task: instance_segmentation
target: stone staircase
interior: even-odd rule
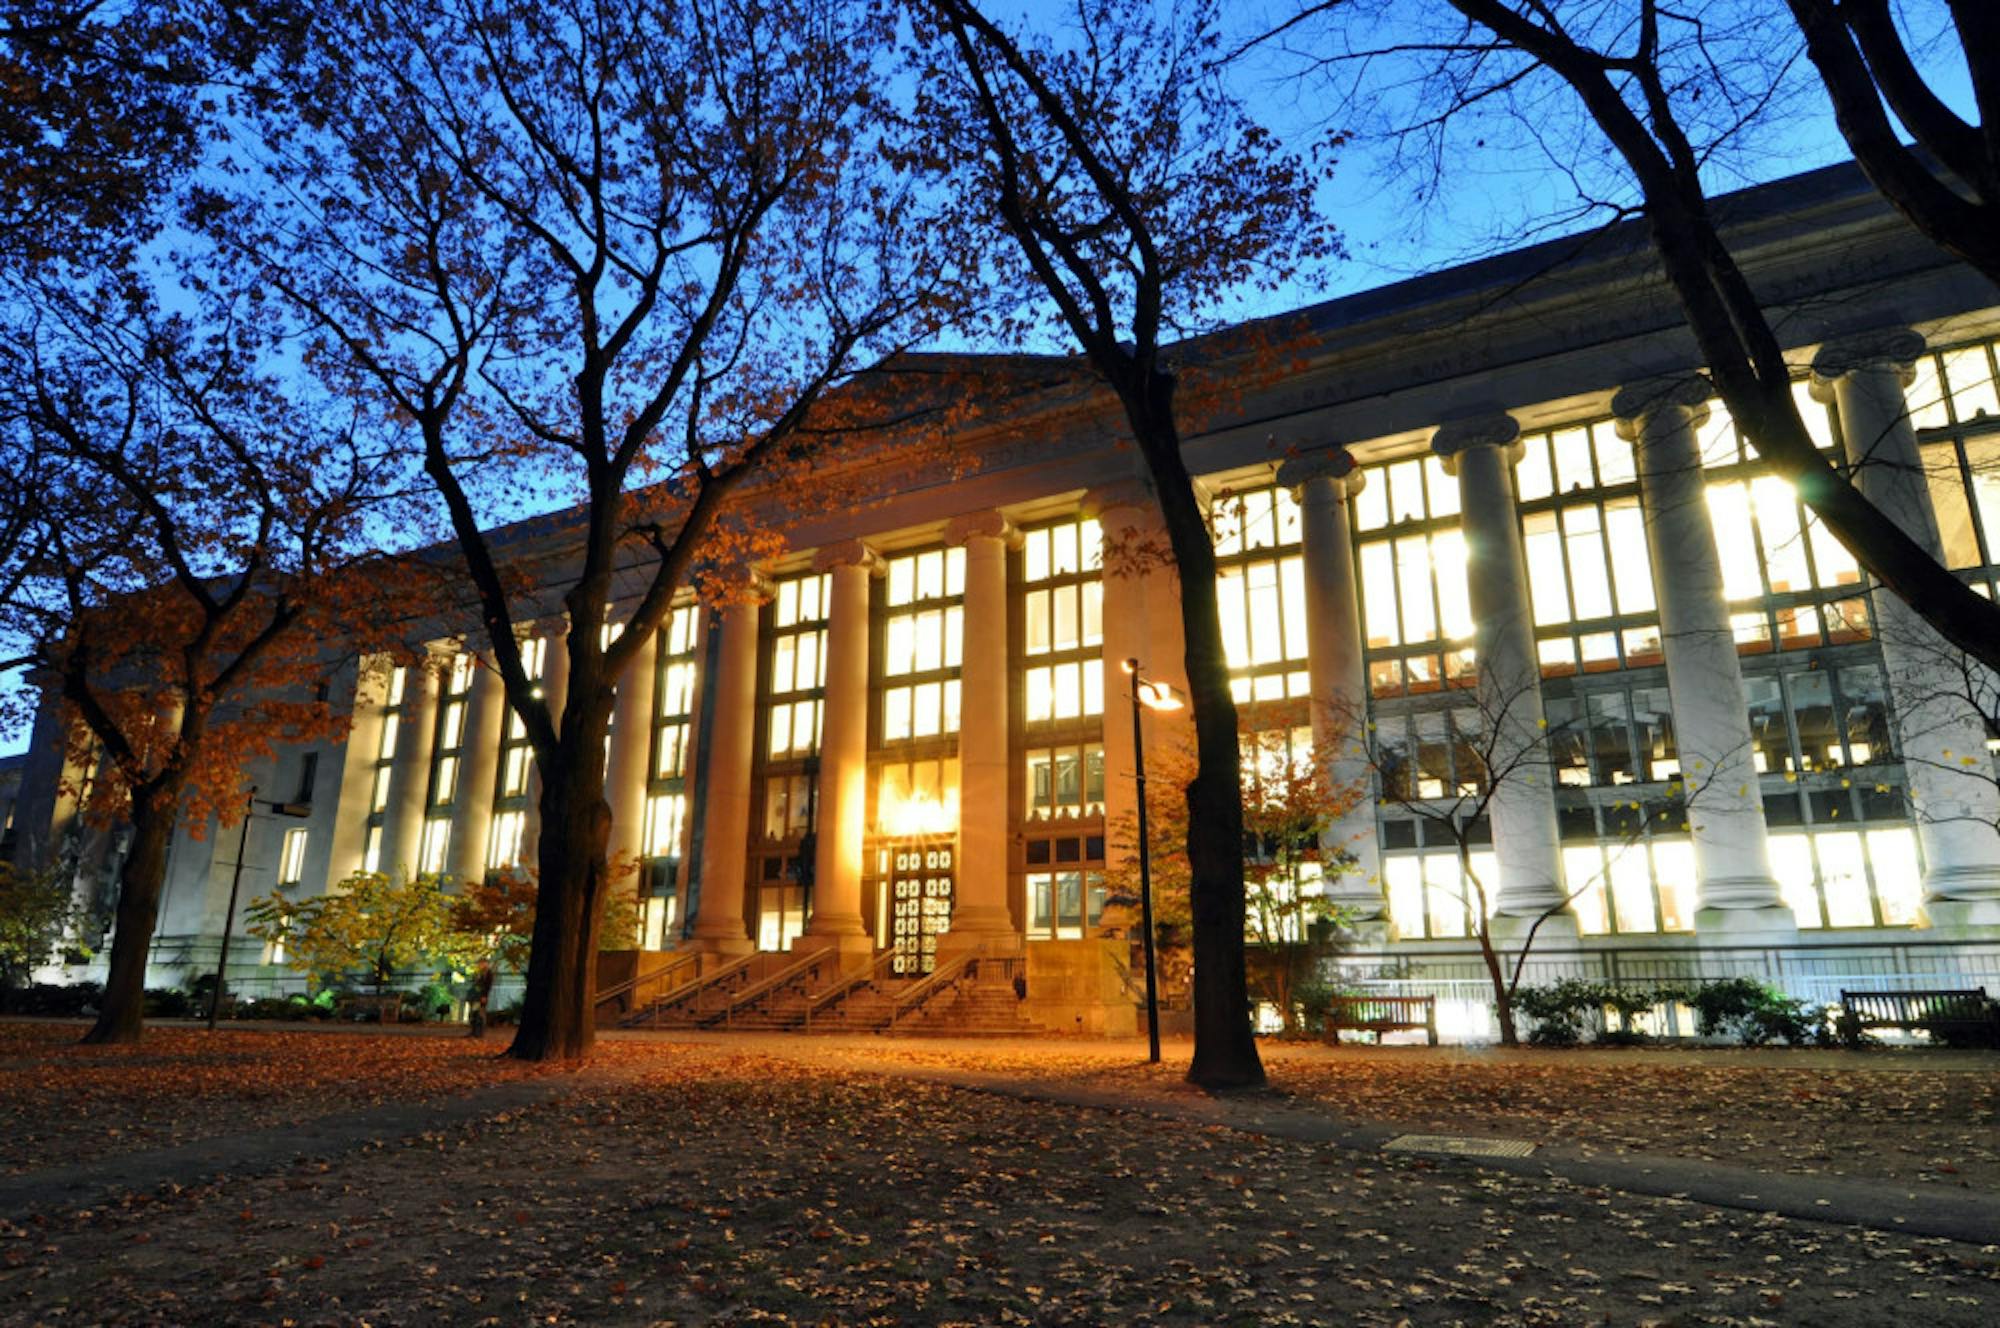
[[[982,958],[948,966],[926,979],[892,975],[884,955],[864,974],[843,973],[832,956],[801,958],[789,953],[760,953],[672,991],[619,1020],[621,1027],[666,1030],[837,1033],[889,1033],[924,1036],[1025,1036],[1044,1031],[1025,1014],[1012,982],[1022,960]]]

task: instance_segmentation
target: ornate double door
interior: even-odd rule
[[[891,971],[898,976],[925,975],[935,970],[938,938],[949,928],[954,897],[955,875],[955,840],[945,839],[900,840],[891,846]]]

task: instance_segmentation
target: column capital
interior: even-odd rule
[[[1009,519],[995,509],[961,515],[951,520],[945,528],[944,539],[950,545],[963,545],[976,538],[996,539],[1008,548],[1018,548],[1022,541],[1022,533]]]
[[[1278,486],[1291,491],[1295,497],[1311,481],[1324,478],[1334,481],[1335,494],[1344,499],[1360,493],[1365,486],[1366,474],[1345,446],[1333,445],[1300,453],[1287,459],[1279,466],[1275,478]]]
[[[1842,377],[1866,369],[1887,369],[1896,373],[1901,384],[1907,388],[1914,380],[1914,363],[1925,351],[1927,342],[1923,335],[1908,327],[1886,327],[1835,337],[1822,344],[1810,365],[1815,398],[1825,400],[1823,393]]]
[[[1436,428],[1431,440],[1432,449],[1441,457],[1447,473],[1456,474],[1458,456],[1468,451],[1488,446],[1506,449],[1510,463],[1518,461],[1525,451],[1519,441],[1520,423],[1507,413],[1496,411],[1448,421]]]
[[[712,566],[702,569],[699,575],[714,598],[712,602],[718,609],[746,605],[760,605],[769,601],[774,592],[773,581],[764,572],[748,564],[739,562],[720,566]]]
[[[1614,394],[1611,405],[1618,435],[1627,441],[1634,441],[1639,437],[1649,417],[1662,410],[1678,408],[1688,412],[1690,425],[1699,428],[1710,415],[1709,402],[1714,397],[1714,388],[1704,374],[1692,373],[1664,375],[1638,380],[1622,387]]]
[[[857,538],[826,546],[816,551],[811,562],[814,572],[823,572],[847,566],[860,566],[872,576],[882,575],[886,570],[886,562],[873,548]]]
[[[1151,484],[1142,478],[1135,476],[1094,486],[1085,493],[1080,506],[1084,515],[1101,519],[1106,512],[1122,508],[1133,509],[1142,512],[1157,512],[1157,499]]]

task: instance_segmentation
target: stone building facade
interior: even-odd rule
[[[1271,743],[1370,791],[1324,838],[1355,865],[1319,884],[1363,923],[1353,979],[1445,995],[1461,1034],[1482,1028],[1468,910],[1480,905],[1437,818],[1501,760],[1509,771],[1477,827],[1476,867],[1505,929],[1546,913],[1537,969],[1628,976],[1757,973],[1815,997],[1854,980],[2000,983],[2000,807],[1980,679],[1861,574],[1715,402],[1641,235],[1630,227],[1521,251],[1301,311],[1310,352],[1224,401],[1186,445],[1214,515],[1223,626],[1238,702]],[[1055,363],[1025,367],[959,443],[970,464],[833,511],[796,511],[785,556],[753,570],[756,594],[724,610],[679,607],[620,691],[607,755],[616,851],[640,861],[643,948],[831,949],[922,972],[959,947],[1086,940],[1102,931],[1105,869],[1128,851],[1135,784],[1126,659],[1171,685],[1183,654],[1174,578],[1142,557],[1159,517],[1113,414]],[[1748,190],[1717,205],[1797,365],[1796,395],[1816,438],[1905,529],[1986,594],[2000,574],[2000,295],[1907,229],[1848,167]],[[245,890],[400,867],[467,877],[534,857],[533,762],[474,641],[437,644],[439,666],[351,677],[355,725],[345,745],[288,753],[258,784],[312,805],[312,819],[252,827]],[[213,835],[176,844],[156,955],[163,975],[214,953],[231,856]],[[15,813],[17,852],[51,854],[72,830],[45,732],[27,758]],[[561,650],[529,649],[547,696],[562,697]],[[1230,338],[1185,348],[1226,381]],[[1148,713],[1149,751],[1174,743],[1175,718]],[[72,855],[104,870],[116,840]]]

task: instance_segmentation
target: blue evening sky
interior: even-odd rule
[[[1283,312],[1336,296],[1377,287],[1505,249],[1585,228],[1601,220],[1577,213],[1574,177],[1515,126],[1491,119],[1452,134],[1445,157],[1450,172],[1426,198],[1417,198],[1426,174],[1400,170],[1388,138],[1374,131],[1398,111],[1398,89],[1416,67],[1376,65],[1372,72],[1390,90],[1358,109],[1340,102],[1337,86],[1324,79],[1295,77],[1303,61],[1325,46],[1309,32],[1252,51],[1230,77],[1263,122],[1305,150],[1337,122],[1354,136],[1338,155],[1338,167],[1319,191],[1319,203],[1345,236],[1346,258],[1227,309],[1197,312],[1210,321]],[[1718,192],[1816,168],[1848,156],[1819,97],[1800,97],[1752,139],[1718,160],[1709,185]],[[1255,30],[1260,15],[1284,11],[1270,0],[1223,6],[1239,42]],[[1953,59],[1927,71],[1950,101],[1970,107],[1964,67]],[[1407,16],[1429,6],[1386,7],[1382,40],[1407,40],[1416,29]],[[1070,11],[1067,0],[1033,0],[1015,9],[1043,21]],[[25,750],[27,732],[0,732],[0,757]],[[1791,38],[1780,8],[1770,7],[1773,49]],[[18,677],[0,676],[0,688],[17,687]],[[1566,92],[1550,113],[1567,109]]]

